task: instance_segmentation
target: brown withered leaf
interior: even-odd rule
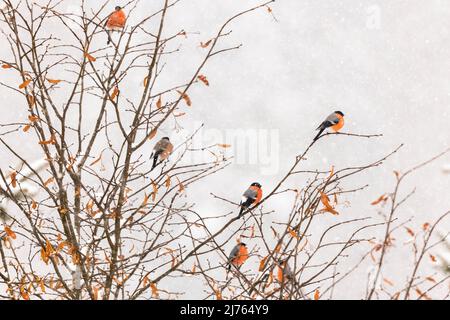
[[[191,106],[192,104],[190,97],[185,93],[181,92],[183,91],[177,90],[176,90],[181,96],[183,100],[184,100],[187,105],[187,106]]]
[[[36,115],[29,115],[28,118],[30,122],[35,122],[39,120],[39,117]]]
[[[266,263],[268,256],[267,256],[263,258],[260,262],[259,266],[258,271],[261,272],[263,271],[266,265]]]
[[[314,300],[316,300],[316,301],[320,299],[320,291],[318,290],[316,290],[314,294]]]
[[[203,48],[207,48],[210,44],[212,41],[212,39],[211,39],[206,42],[205,43],[201,42],[200,41],[200,46]]]
[[[56,79],[54,79],[46,78],[47,81],[52,84],[56,84],[55,85],[60,83],[62,80]]]
[[[146,87],[148,83],[149,78],[147,75],[144,79],[143,83],[144,87]]]
[[[174,117],[180,117],[185,115],[187,113],[184,112],[180,112],[182,113],[174,114]]]
[[[387,200],[387,198],[386,194],[381,195],[378,199],[377,199],[370,204],[372,205],[376,205]]]
[[[207,86],[209,86],[209,82],[206,76],[204,75],[200,75],[202,74],[198,75],[198,79],[202,82]]]
[[[170,176],[167,176],[165,183],[166,188],[169,188],[171,184],[171,180]]]
[[[115,99],[118,95],[120,91],[119,90],[118,86],[115,86],[113,90],[113,91],[110,96],[110,100],[114,102]]]
[[[150,132],[148,136],[148,140],[150,140],[155,137],[155,136],[157,133],[157,128],[153,128]]]
[[[162,100],[160,95],[156,103],[157,110],[158,108],[159,110],[162,106]]]
[[[177,176],[176,178],[178,182],[178,186],[179,190],[178,191],[179,193],[183,193],[185,189],[185,188],[183,184],[178,178]]]
[[[415,236],[415,234],[413,230],[407,227],[405,227],[405,229],[410,236],[413,237]]]
[[[429,256],[432,262],[436,262],[437,261],[436,257],[432,254],[429,254]]]
[[[31,79],[28,79],[26,80],[22,83],[19,85],[19,89],[23,89],[27,87],[31,82]]]
[[[9,226],[5,226],[4,229],[4,230],[7,235],[8,236],[13,239],[16,239],[17,237],[15,233],[16,232],[13,232]]]
[[[8,69],[13,67],[9,64],[6,64],[6,63],[2,65],[3,70],[4,69]]]
[[[28,124],[24,126],[23,131],[24,132],[28,132],[31,127],[31,126],[32,125]]]
[[[34,96],[29,94],[28,93],[26,97],[30,108],[34,106],[35,105],[35,101],[36,101]]]
[[[51,177],[44,182],[44,186],[46,187],[50,184],[53,183],[54,179],[54,177]]]
[[[16,188],[17,184],[17,181],[16,176],[17,178],[17,173],[18,172],[14,171],[10,174],[11,184],[13,188]]]
[[[153,190],[152,195],[152,202],[155,202],[158,191],[158,187],[156,183],[152,180],[152,186]]]
[[[229,148],[232,146],[229,144],[217,144],[218,147],[225,148]]]
[[[153,281],[150,285],[152,291],[152,295],[153,297],[158,299],[159,297],[159,295],[157,287],[155,283]]]
[[[339,213],[333,208],[329,202],[329,199],[327,195],[322,192],[320,192],[321,196],[320,199],[323,205],[325,206],[324,210],[333,214],[334,215],[338,215]]]
[[[292,237],[298,239],[296,240],[300,240],[300,238],[296,231],[290,228],[288,228],[288,231],[291,236]]]
[[[88,53],[86,51],[85,56],[88,60],[88,61],[93,62],[95,62],[97,59]]]

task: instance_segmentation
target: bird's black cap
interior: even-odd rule
[[[335,111],[335,113],[340,115],[343,116],[344,116],[343,112],[339,111]]]
[[[169,140],[169,137],[165,137],[161,138],[164,139]]]
[[[245,247],[246,245],[246,244],[241,242],[241,243],[238,244],[241,245]]]
[[[255,182],[251,184],[251,186],[255,186],[259,188],[261,188],[262,187],[260,183],[256,182]]]
[[[120,6],[116,6],[115,9],[117,11],[121,10],[123,8]]]

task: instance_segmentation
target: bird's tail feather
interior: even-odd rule
[[[157,166],[157,164],[158,158],[161,152],[155,152],[153,158],[153,163],[151,171],[152,170]]]
[[[326,128],[324,127],[326,126],[321,125],[318,129],[319,131],[317,135],[316,136],[313,141],[314,141],[318,140],[321,135]]]

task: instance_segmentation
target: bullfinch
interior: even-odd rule
[[[247,248],[245,243],[240,242],[233,248],[229,256],[228,261],[228,265],[227,269],[230,270],[232,265],[238,268],[241,267],[248,258],[249,257]]]
[[[282,283],[286,280],[289,281],[293,281],[295,276],[291,269],[290,268],[287,262],[287,260],[284,260],[284,261],[280,259],[278,262],[278,267],[277,278],[280,283]]]
[[[173,150],[173,145],[170,141],[168,137],[163,137],[162,139],[158,141],[154,147],[151,157],[153,157],[153,161],[152,170],[155,168],[157,164],[159,158],[159,161],[163,161],[169,157]]]
[[[238,218],[242,216],[244,210],[248,209],[251,205],[256,205],[261,201],[262,197],[262,185],[257,182],[253,182],[250,186],[244,193],[242,197],[242,199],[240,203],[240,207],[241,207]]]
[[[120,31],[125,27],[126,21],[126,16],[124,12],[120,6],[116,6],[114,12],[110,14],[110,15],[107,20],[105,25],[107,29],[108,39],[107,45],[108,44],[109,45],[111,41],[110,32],[109,33],[110,30],[115,31]]]
[[[315,142],[320,136],[323,132],[325,129],[332,127],[330,128],[336,132],[338,132],[344,125],[344,114],[340,111],[335,111],[326,118],[319,126],[316,130],[319,130],[319,132],[315,138],[314,139]]]

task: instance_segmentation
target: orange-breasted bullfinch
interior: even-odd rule
[[[153,151],[151,157],[153,157],[153,161],[152,170],[157,166],[158,160],[158,158],[160,162],[168,158],[172,152],[174,147],[173,146],[168,137],[163,137],[162,139],[157,142],[153,149]]]
[[[107,29],[108,39],[107,45],[111,42],[111,37],[109,32],[110,30],[115,31],[120,31],[125,27],[126,21],[126,16],[124,12],[120,6],[115,6],[115,11],[110,14],[107,20],[105,25]]]
[[[330,126],[333,131],[338,132],[344,125],[344,114],[340,111],[335,111],[326,118],[319,126],[316,130],[319,130],[319,132],[315,138],[314,139],[315,142],[320,136],[323,132],[325,129],[330,128]]]
[[[227,269],[230,270],[232,265],[236,267],[236,268],[240,268],[245,262],[248,258],[249,257],[247,248],[245,243],[238,243],[232,250],[229,256],[228,261],[228,265]]]
[[[282,283],[285,281],[293,281],[295,276],[291,269],[290,268],[287,262],[287,260],[281,260],[281,258],[278,262],[278,267],[277,278],[280,283]]]
[[[262,197],[262,185],[257,182],[253,182],[250,186],[244,193],[242,197],[242,199],[240,203],[240,212],[238,217],[240,218],[242,215],[244,210],[248,209],[251,205],[256,205],[261,201]]]

